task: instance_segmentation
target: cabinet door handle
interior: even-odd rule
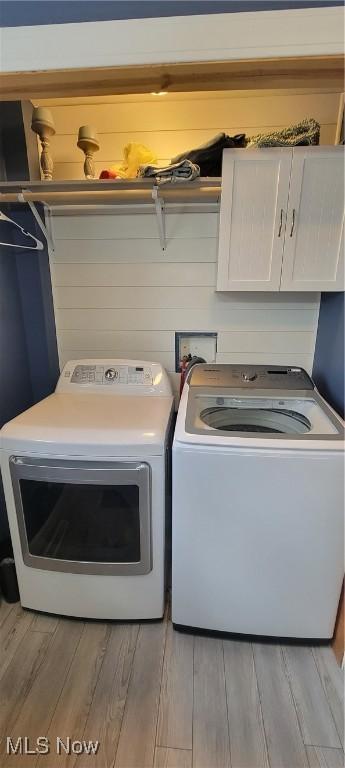
[[[295,225],[296,211],[297,210],[293,209],[292,216],[292,221],[290,233],[290,237],[294,236],[293,235]]]
[[[280,238],[281,237],[283,221],[283,216],[284,212],[282,208],[280,214],[280,222],[278,234],[278,238]]]

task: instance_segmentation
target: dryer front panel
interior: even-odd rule
[[[104,463],[69,460],[55,460],[17,456],[11,456],[10,467],[21,546],[24,563],[29,567],[71,573],[133,575],[149,573],[152,569],[151,523],[151,494],[150,467],[147,463],[126,461]]]

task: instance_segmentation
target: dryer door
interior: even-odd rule
[[[25,564],[31,567],[72,573],[133,575],[147,573],[152,570],[151,537],[151,506],[150,465],[143,463],[121,461],[104,463],[40,459],[14,456],[10,460],[10,464],[23,557]]]

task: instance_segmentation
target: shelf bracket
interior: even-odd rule
[[[160,244],[163,251],[166,249],[165,218],[164,202],[159,195],[158,191],[158,186],[154,185],[152,189],[152,197],[155,207]]]
[[[35,219],[47,242],[47,245],[50,252],[54,252],[54,245],[51,237],[45,225],[45,223],[41,217],[36,207],[35,203],[30,200],[26,200],[23,191],[18,194],[18,201],[24,203],[28,204],[33,215]]]

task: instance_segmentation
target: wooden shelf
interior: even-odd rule
[[[292,56],[285,52],[281,55],[268,58],[244,58],[216,61],[191,61],[160,64],[156,63],[68,69],[51,69],[43,71],[5,72],[0,73],[0,91],[2,100],[32,100],[104,95],[149,93],[157,89],[163,78],[169,78],[169,92],[208,91],[227,90],[230,83],[232,90],[317,88],[334,88],[342,92],[344,79],[344,67],[342,54]]]
[[[155,210],[159,237],[162,249],[166,248],[165,223],[165,203],[185,204],[219,204],[221,190],[221,178],[199,178],[189,182],[176,182],[159,185],[148,179],[106,180],[46,181],[0,182],[0,203],[27,203],[47,240],[49,247],[53,250],[53,244],[44,222],[36,208],[36,203],[40,202],[57,210],[62,207],[80,206],[88,212],[87,206],[135,206],[147,211]]]
[[[153,181],[148,179],[86,180],[66,181],[32,181],[0,182],[0,203],[29,202],[41,202],[51,205],[58,206],[92,204],[110,205],[117,204],[153,204],[153,190],[157,188]],[[181,203],[185,202],[194,203],[214,203],[219,201],[221,189],[221,178],[200,178],[190,182],[171,182],[158,186],[158,196],[163,203]]]

